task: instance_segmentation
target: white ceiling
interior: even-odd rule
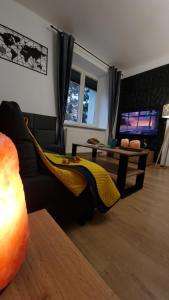
[[[169,63],[169,0],[15,0],[33,11],[54,25],[64,30],[73,34],[78,42],[98,56],[109,63],[117,66],[123,70],[135,70],[140,66],[145,65],[145,70],[148,65],[152,66],[154,61],[158,65],[162,60],[163,64]]]

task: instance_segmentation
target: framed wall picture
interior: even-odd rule
[[[45,75],[47,75],[48,59],[48,48],[21,34],[5,26],[0,24],[0,58],[4,59],[27,68]]]

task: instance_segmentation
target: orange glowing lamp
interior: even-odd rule
[[[27,247],[28,237],[28,217],[26,207],[23,187],[21,179],[19,173],[19,164],[17,152],[15,147],[11,140],[6,136],[0,132],[0,291],[8,285],[15,275],[19,269],[25,257]]]

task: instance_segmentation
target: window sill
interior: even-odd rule
[[[80,128],[92,130],[102,131],[106,131],[106,128],[100,128],[93,125],[85,125],[78,123],[64,122],[64,127],[71,127]]]

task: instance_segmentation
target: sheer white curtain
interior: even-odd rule
[[[168,118],[166,126],[166,130],[163,144],[161,158],[160,165],[165,166],[169,166],[169,120]]]

